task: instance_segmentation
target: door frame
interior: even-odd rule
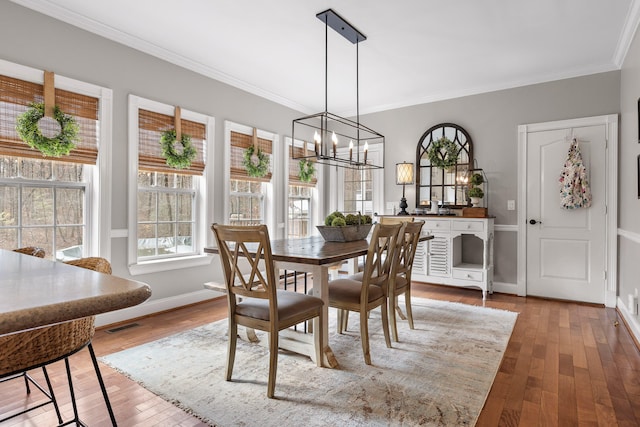
[[[527,290],[527,201],[526,195],[527,187],[527,157],[528,133],[588,126],[605,125],[607,138],[605,152],[605,189],[606,193],[605,204],[605,221],[606,225],[605,234],[606,246],[604,299],[606,307],[615,307],[617,298],[617,245],[618,151],[618,114],[607,115],[522,125],[518,125],[518,205],[517,220],[518,224],[517,243],[517,281],[516,288],[518,296],[527,296]]]

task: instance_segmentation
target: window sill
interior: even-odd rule
[[[181,269],[202,266],[210,264],[213,258],[213,257],[206,255],[194,255],[194,256],[157,260],[138,263],[129,266],[129,271],[132,276],[147,274],[158,272]]]

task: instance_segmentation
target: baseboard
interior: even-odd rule
[[[617,309],[623,318],[627,325],[630,332],[634,337],[636,343],[640,343],[640,320],[639,316],[633,314],[629,311],[627,306],[619,296],[617,304]]]
[[[497,282],[493,282],[493,290],[494,292],[510,294],[517,295],[517,286],[515,283]]]
[[[222,295],[221,293],[203,289],[202,290],[161,299],[148,301],[133,307],[128,308],[98,315],[95,323],[97,327],[118,323],[125,322],[129,320],[176,308],[187,305],[212,299]]]

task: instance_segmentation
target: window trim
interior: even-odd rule
[[[170,105],[129,94],[128,119],[129,126],[128,133],[129,144],[128,173],[129,184],[128,189],[128,266],[131,276],[211,264],[211,258],[204,253],[204,247],[212,242],[208,237],[209,226],[213,221],[212,215],[214,202],[213,191],[213,178],[214,174],[213,159],[215,128],[215,119],[211,116],[184,109],[180,111],[183,119],[204,123],[206,127],[206,138],[207,144],[205,158],[206,167],[200,181],[203,185],[196,185],[195,230],[194,234],[196,250],[195,255],[139,261],[137,254],[137,206],[138,184],[137,178],[138,170],[138,109],[144,109],[164,114],[173,115],[175,107]]]
[[[337,167],[332,169],[337,172],[330,173],[330,188],[337,188],[335,195],[330,196],[329,211],[344,211],[344,168]],[[372,203],[373,214],[380,214],[384,212],[384,169],[372,169],[373,198]],[[371,144],[369,148],[368,156],[372,157],[372,162],[379,161],[380,156],[384,156],[384,147],[380,144]],[[338,151],[343,150],[345,155],[347,148],[338,149]]]
[[[86,214],[89,221],[86,234],[88,238],[86,253],[93,255],[111,259],[112,189],[111,173],[112,165],[113,90],[56,74],[55,81],[56,88],[94,97],[99,98],[99,145],[98,156],[95,167],[91,168],[92,173],[87,186],[90,196],[87,200],[87,210]],[[0,74],[44,85],[44,70],[28,67],[0,59]]]
[[[276,207],[280,201],[275,199],[276,195],[274,189],[281,178],[283,168],[279,168],[280,160],[282,157],[282,148],[279,143],[279,136],[275,133],[262,130],[258,128],[257,133],[258,138],[268,139],[272,141],[272,163],[271,168],[272,172],[271,181],[262,183],[267,185],[267,191],[263,193],[265,198],[264,211],[264,222],[267,226],[271,237],[276,239]],[[230,216],[230,204],[231,158],[231,131],[251,135],[254,133],[252,127],[226,120],[224,123],[224,136],[225,140],[224,149],[224,200],[224,206],[223,221],[225,224]]]
[[[322,225],[321,213],[324,207],[322,192],[322,184],[324,181],[324,165],[315,163],[317,183],[313,188],[311,202],[311,217],[309,223],[308,236],[320,235],[315,225]],[[285,136],[285,142],[286,150],[284,166],[283,170],[287,172],[284,181],[284,198],[283,203],[285,208],[284,215],[284,237],[288,237],[289,223],[288,207],[289,195],[289,165],[291,160],[289,154],[289,148],[292,144],[296,147],[303,147],[304,143],[300,140],[293,141],[291,137]]]

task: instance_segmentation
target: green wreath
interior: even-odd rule
[[[257,149],[252,145],[245,150],[243,160],[243,165],[247,171],[248,175],[251,177],[256,177],[260,178],[265,176],[268,172],[270,160],[268,155],[264,153],[258,147]],[[254,153],[257,158],[258,162],[256,164],[253,159]]]
[[[456,144],[444,136],[434,142],[433,140],[427,153],[431,165],[440,168],[448,168],[455,165],[458,159],[458,149]],[[444,149],[444,155],[442,154]]]
[[[72,149],[75,148],[78,139],[79,126],[73,116],[65,114],[58,106],[54,107],[54,118],[59,124],[61,128],[60,132],[57,136],[50,138],[43,135],[38,125],[39,120],[45,116],[44,103],[31,103],[29,109],[17,118],[16,130],[19,137],[31,147],[37,149],[45,156],[58,157],[69,154]]]
[[[178,154],[174,147],[177,135],[175,129],[171,129],[162,132],[160,142],[162,149],[162,154],[165,159],[168,166],[178,169],[185,169],[190,167],[193,160],[197,156],[197,151],[192,145],[190,136],[182,133],[180,143],[183,147],[182,154]]]
[[[306,159],[299,160],[299,177],[302,182],[310,182],[313,178],[315,170],[314,162]]]

